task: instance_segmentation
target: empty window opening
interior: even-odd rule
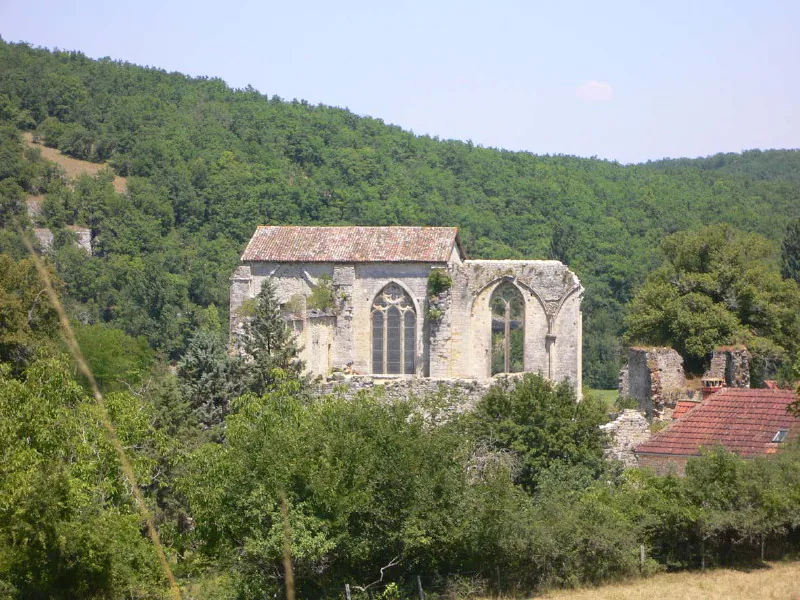
[[[416,324],[416,315],[411,298],[398,284],[389,284],[377,295],[372,307],[372,369],[374,374],[413,374],[415,370]]]
[[[524,370],[524,299],[518,288],[509,282],[503,282],[495,289],[490,299],[491,313],[492,345],[492,374],[503,373],[520,372]]]

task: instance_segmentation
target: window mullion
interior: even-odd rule
[[[388,375],[388,310],[382,311],[383,315],[383,320],[384,324],[383,329],[383,373]]]
[[[400,313],[399,323],[400,335],[400,374],[405,374],[405,353],[406,349],[405,342],[405,314],[403,311],[399,311]]]

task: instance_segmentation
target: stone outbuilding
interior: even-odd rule
[[[233,344],[243,331],[247,305],[257,295],[267,277],[273,282],[284,315],[293,325],[307,370],[312,374],[326,376],[336,370],[381,377],[425,377],[445,379],[484,379],[500,373],[528,371],[541,373],[552,380],[567,380],[580,391],[582,330],[581,302],[584,290],[575,274],[560,262],[549,260],[468,260],[455,227],[330,227],[260,226],[251,238],[231,279],[230,298],[231,331]]]

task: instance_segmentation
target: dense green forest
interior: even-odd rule
[[[568,262],[586,286],[584,380],[593,387],[615,387],[624,312],[635,290],[661,261],[660,242],[667,233],[723,222],[779,243],[790,219],[800,217],[800,151],[759,151],[631,165],[567,156],[543,156],[478,147],[471,143],[418,136],[391,125],[341,109],[266,96],[253,89],[231,89],[218,79],[194,78],[108,59],[92,60],[76,52],[55,52],[2,42],[0,46],[0,117],[13,131],[32,130],[46,143],[78,158],[109,163],[117,174],[130,178],[126,197],[119,197],[101,177],[67,189],[54,174],[34,175],[17,160],[3,160],[22,190],[5,189],[4,197],[30,192],[47,194],[45,221],[53,227],[76,223],[92,227],[97,253],[89,260],[67,249],[56,253],[56,263],[71,298],[90,321],[110,322],[134,336],[144,336],[154,349],[175,360],[182,355],[202,309],[213,304],[224,314],[227,306],[227,278],[256,224],[458,225],[469,256],[477,258],[557,258]],[[4,156],[22,155],[7,130],[3,148]],[[13,240],[5,240],[3,249],[13,251]]]

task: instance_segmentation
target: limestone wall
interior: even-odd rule
[[[76,236],[75,242],[75,246],[83,250],[90,255],[92,254],[92,245],[91,228],[67,225],[66,229]],[[33,232],[39,247],[42,252],[48,252],[52,251],[55,243],[55,234],[50,228],[34,228]]]
[[[361,375],[349,376],[338,373],[330,380],[315,386],[315,393],[320,395],[329,394],[340,394],[349,400],[362,391],[379,392],[387,402],[402,401],[412,398],[423,398],[433,394],[439,394],[444,401],[442,405],[446,411],[459,413],[471,410],[493,385],[514,386],[516,381],[521,375],[500,375],[487,379],[459,379],[445,378],[393,377]]]
[[[582,336],[580,304],[583,290],[576,276],[558,261],[500,261],[466,260],[463,264],[451,267],[450,271],[453,279],[451,339],[448,345],[449,375],[456,377],[489,377],[491,373],[491,317],[490,298],[495,289],[504,282],[509,282],[519,290],[525,303],[524,314],[525,331],[524,352],[524,370],[538,372],[554,380],[568,379],[579,390],[581,383],[581,354]]]
[[[559,261],[467,261],[448,264],[420,263],[369,263],[347,264],[317,263],[304,264],[260,262],[240,265],[231,279],[231,331],[234,336],[243,326],[239,310],[245,300],[255,297],[268,276],[274,284],[278,301],[282,303],[310,295],[322,275],[330,275],[336,301],[334,310],[325,322],[302,326],[303,357],[311,373],[327,375],[332,368],[342,368],[349,364],[356,373],[372,374],[372,303],[386,285],[396,283],[406,291],[414,304],[416,315],[416,342],[415,375],[440,379],[488,379],[491,375],[491,295],[499,285],[507,281],[519,290],[524,300],[524,370],[540,373],[554,380],[568,380],[580,393],[581,377],[582,316],[580,306],[583,290],[576,276]],[[428,278],[433,268],[446,268],[452,280],[452,287],[433,300],[427,297]],[[427,319],[432,300],[435,304],[437,319]],[[325,359],[310,356],[317,349],[325,355]]]
[[[682,358],[674,349],[662,347],[634,347],[629,352],[627,365],[620,374],[619,385],[620,395],[632,397],[639,402],[640,410],[650,419],[669,419],[677,401],[687,398],[686,385]]]
[[[713,378],[722,379],[727,387],[750,388],[750,354],[745,346],[728,346],[714,349],[709,368],[704,375],[705,378]]]
[[[610,435],[610,442],[605,454],[608,458],[621,461],[627,467],[636,467],[638,463],[634,450],[637,445],[649,439],[652,435],[647,419],[638,410],[625,410],[613,421],[600,427]]]
[[[316,346],[306,333],[300,335],[297,342],[304,348],[301,354],[309,371],[315,374],[327,375],[332,368],[343,368],[349,365],[356,372],[366,374],[371,373],[372,322],[371,317],[372,304],[383,288],[391,283],[397,283],[408,293],[416,309],[416,344],[415,371],[418,376],[427,376],[428,338],[425,320],[427,308],[427,281],[432,268],[443,265],[427,263],[367,263],[355,264],[309,263],[305,264],[256,262],[239,266],[231,279],[230,303],[231,309],[231,330],[234,334],[242,330],[242,320],[239,311],[243,303],[257,295],[265,279],[269,277],[275,287],[277,302],[285,304],[295,299],[308,297],[323,275],[330,276],[336,306],[325,326],[330,328],[330,332],[324,334],[318,330],[322,325],[305,323],[302,327],[303,331],[317,329],[317,335],[325,337],[327,360],[318,360],[310,354]]]
[[[48,252],[52,249],[54,241],[54,234],[49,228],[34,228],[33,232],[38,244],[39,248],[42,252]]]
[[[686,465],[689,457],[683,456],[672,456],[649,454],[639,454],[637,457],[639,467],[652,469],[656,474],[664,476],[672,474],[682,476],[685,474]]]
[[[264,279],[269,277],[274,284],[278,303],[287,303],[295,296],[308,296],[319,281],[321,275],[326,275],[333,278],[334,265],[330,263],[309,263],[305,264],[289,263],[274,263],[256,262],[249,265],[251,270],[250,297],[254,297],[261,289]]]
[[[303,321],[299,321],[298,325],[302,326],[302,331],[298,332],[297,341],[300,348],[299,356],[304,362],[308,371],[314,373],[329,373],[333,366],[333,351],[336,323],[336,317],[324,314],[318,315],[310,315]]]
[[[409,294],[415,306],[416,318],[416,348],[415,373],[419,376],[427,375],[423,357],[427,354],[426,349],[428,342],[425,327],[425,316],[427,309],[427,285],[430,272],[437,265],[429,263],[364,263],[355,265],[355,280],[353,298],[353,362],[353,366],[356,371],[367,374],[372,372],[372,323],[371,318],[372,304],[383,288],[391,283],[397,283]]]

